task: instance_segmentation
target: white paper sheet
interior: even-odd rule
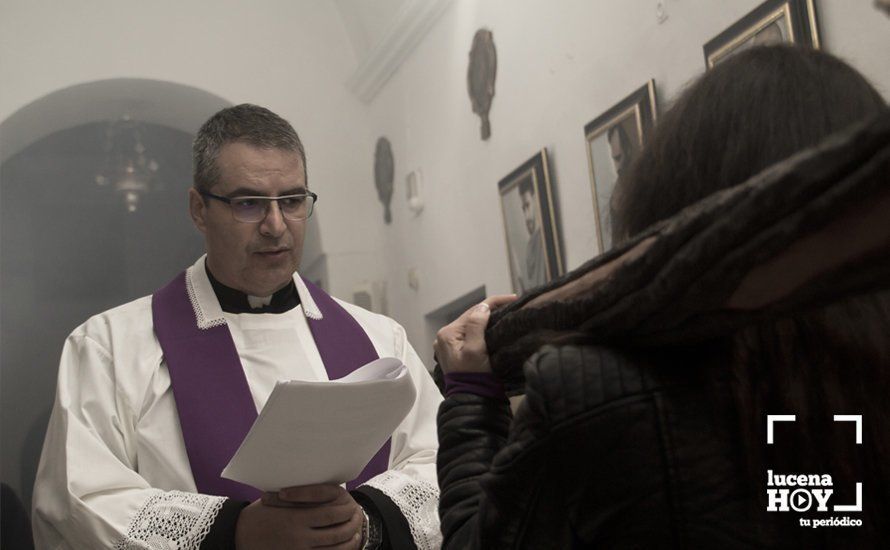
[[[394,358],[381,358],[365,365],[340,380],[317,382],[295,381],[279,382],[240,447],[222,473],[222,477],[248,484],[265,491],[276,491],[280,488],[320,483],[343,483],[355,478],[389,437],[411,408],[417,395],[406,366]]]

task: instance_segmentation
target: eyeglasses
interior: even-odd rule
[[[254,223],[262,221],[267,215],[271,202],[276,202],[280,211],[284,218],[296,221],[308,219],[312,214],[314,205],[318,198],[317,193],[309,192],[276,197],[256,196],[224,197],[204,191],[198,191],[202,196],[218,200],[229,205],[233,216],[236,221],[247,223]]]

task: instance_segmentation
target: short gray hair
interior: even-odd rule
[[[251,104],[241,104],[218,111],[200,127],[193,143],[193,179],[195,188],[200,191],[208,191],[218,182],[220,175],[216,161],[221,149],[225,144],[233,142],[242,142],[262,148],[271,148],[297,152],[300,156],[306,177],[306,159],[304,147],[298,135],[289,122],[266,108]]]

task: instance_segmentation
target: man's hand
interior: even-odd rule
[[[517,295],[499,295],[490,297],[466,311],[456,320],[438,331],[433,347],[439,364],[444,373],[463,372],[473,372],[484,373],[491,372],[484,336],[484,332],[492,309],[502,306],[517,299]]]
[[[346,490],[336,485],[313,485],[283,489],[275,493],[267,493],[244,509],[239,516],[236,531],[236,548],[240,550],[263,549],[303,549],[324,547],[333,550],[354,550],[360,548],[362,535],[363,513],[360,507]]]

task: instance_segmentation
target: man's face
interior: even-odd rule
[[[195,224],[204,235],[209,269],[221,283],[251,295],[268,296],[289,283],[300,261],[304,237],[306,220],[295,221],[284,218],[276,203],[270,204],[265,217],[260,222],[246,223],[235,220],[228,204],[211,198],[205,201],[195,189],[190,189],[190,212]],[[249,196],[281,196],[307,191],[303,164],[298,152],[260,148],[241,142],[232,142],[223,146],[216,161],[220,178],[209,192],[226,197]]]
[[[624,149],[620,137],[619,132],[612,132],[608,139],[610,147],[610,152],[615,170],[617,175],[621,175],[627,163],[627,153]]]
[[[522,192],[520,195],[522,208],[527,230],[530,235],[535,231],[537,225],[536,212],[534,201],[534,192]]]

